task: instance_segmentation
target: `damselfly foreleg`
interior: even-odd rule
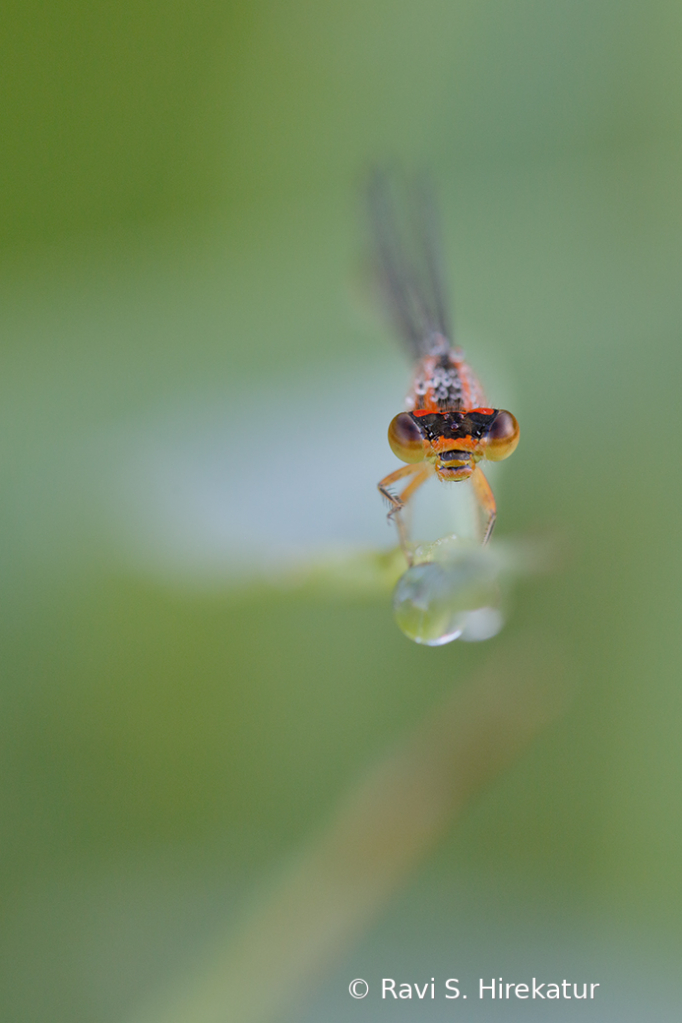
[[[490,537],[496,520],[496,502],[491,488],[485,476],[480,467],[476,466],[471,478],[480,515],[483,536],[482,543],[486,544]]]
[[[423,463],[405,465],[386,476],[379,482],[378,487],[381,494],[387,499],[391,506],[388,516],[389,520],[394,519],[397,528],[400,546],[410,566],[413,562],[412,553],[408,544],[407,528],[401,513],[412,495],[423,484],[433,471],[429,463]],[[413,477],[398,497],[388,489],[390,485],[411,475]]]

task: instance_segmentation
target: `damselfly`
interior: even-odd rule
[[[387,434],[391,450],[405,465],[384,477],[377,487],[390,504],[388,518],[396,523],[400,544],[410,565],[413,559],[402,511],[419,487],[433,475],[448,483],[471,479],[480,515],[482,543],[488,542],[496,519],[496,504],[492,490],[478,463],[483,459],[499,461],[508,457],[519,443],[519,425],[510,412],[488,406],[478,380],[465,361],[463,350],[454,344],[446,305],[441,261],[432,203],[424,184],[417,183],[409,190],[403,219],[399,219],[398,210],[386,178],[375,174],[369,188],[370,211],[375,239],[379,277],[394,324],[416,362],[411,388],[405,400],[405,410],[397,414],[391,422]],[[390,488],[403,479],[409,482],[398,496]]]

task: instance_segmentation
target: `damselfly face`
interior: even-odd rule
[[[425,461],[430,463],[440,479],[450,481],[468,479],[474,471],[477,462],[483,458],[494,461],[503,460],[513,452],[519,441],[519,426],[514,416],[505,410],[476,408],[466,411],[434,412],[427,409],[400,413],[391,421],[388,433],[389,444],[398,458],[409,464]]]

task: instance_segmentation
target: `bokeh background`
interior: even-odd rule
[[[2,36],[0,317],[2,322],[0,522],[2,671],[1,759],[2,1017],[13,1023],[204,1019],[545,1018],[542,1004],[381,1004],[377,979],[486,978],[600,981],[599,1002],[551,1006],[557,1018],[678,1020],[682,857],[679,531],[682,351],[682,13],[670,0],[506,0],[195,3],[120,0],[115,4],[25,0],[7,5]],[[504,634],[488,643],[425,649],[408,643],[391,620],[390,595],[370,572],[343,570],[393,543],[373,484],[394,465],[385,445],[386,423],[400,407],[409,370],[373,307],[364,263],[360,184],[367,167],[387,159],[430,170],[438,185],[459,335],[496,404],[512,405],[522,423],[522,445],[497,478],[499,538],[548,536],[558,552],[552,571],[518,582]],[[291,863],[318,843],[346,797],[425,717],[514,645],[545,648],[574,693],[570,706],[420,852],[329,960],[267,1008],[200,1012],[202,962],[229,959],[255,912],[265,914]],[[370,981],[370,997],[355,1003],[346,990],[354,976]],[[287,946],[295,923],[283,919],[280,944]],[[256,966],[269,976],[271,949]]]

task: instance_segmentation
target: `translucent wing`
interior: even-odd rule
[[[446,303],[440,240],[431,190],[424,179],[415,179],[409,182],[392,182],[384,172],[375,171],[369,181],[368,202],[379,282],[393,323],[414,357],[419,358],[442,349],[451,339],[451,326]]]

